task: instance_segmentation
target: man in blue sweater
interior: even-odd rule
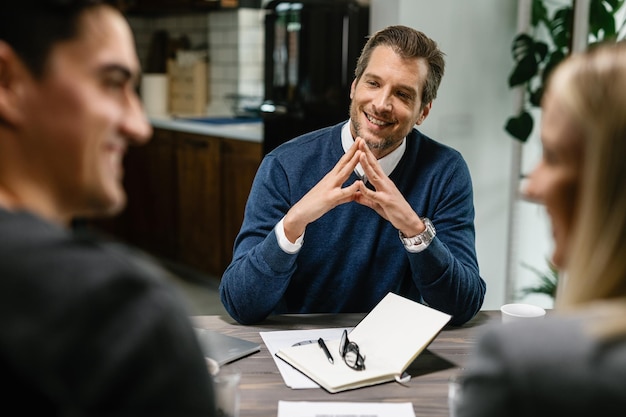
[[[235,243],[233,260],[223,275],[220,287],[221,300],[233,318],[244,324],[259,322],[272,313],[368,312],[390,291],[420,302],[452,315],[452,323],[461,324],[472,318],[482,306],[486,285],[479,275],[475,251],[474,211],[471,179],[466,163],[458,152],[423,135],[415,127],[423,122],[429,113],[444,71],[443,54],[434,42],[422,33],[404,26],[392,26],[375,33],[367,42],[358,61],[351,89],[350,119],[344,123],[306,134],[282,145],[266,156],[257,173],[247,204],[244,222]]]

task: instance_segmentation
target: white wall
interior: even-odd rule
[[[240,8],[208,13],[208,23],[207,40],[210,58],[209,83],[210,97],[207,113],[213,115],[232,115],[235,107],[242,105],[257,106],[261,103],[263,96],[264,25],[264,13],[262,9]],[[238,103],[234,96],[240,96]]]
[[[416,0],[372,0],[371,27],[373,31],[391,24],[402,24],[416,28],[436,40],[446,55],[447,68],[437,97],[429,116],[421,128],[424,133],[459,150],[467,161],[473,178],[477,236],[477,252],[482,277],[487,281],[487,293],[483,309],[497,309],[505,300],[505,279],[507,275],[507,236],[510,172],[513,139],[502,129],[513,108],[513,95],[507,86],[507,78],[513,63],[510,52],[510,44],[515,35],[517,6],[516,2],[497,0],[440,0],[436,1]]]

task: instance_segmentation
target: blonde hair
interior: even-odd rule
[[[583,144],[583,157],[580,189],[567,267],[567,281],[557,297],[557,307],[569,309],[611,300],[621,303],[626,299],[626,72],[626,43],[614,43],[599,46],[568,58],[554,72],[548,85],[548,89],[557,84],[559,89],[550,90],[565,107],[576,124],[582,128]],[[626,315],[618,318],[622,325],[611,327],[626,330]]]

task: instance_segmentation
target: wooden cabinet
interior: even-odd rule
[[[125,212],[125,219],[128,230],[134,243],[152,253],[165,257],[177,256],[179,248],[179,243],[175,232],[178,227],[178,206],[176,202],[177,197],[176,158],[174,151],[177,146],[177,139],[172,131],[156,130],[150,146],[138,147],[132,147],[125,160],[125,186],[128,200]]]
[[[178,255],[179,250],[178,227],[178,211],[177,196],[178,192],[176,151],[176,139],[171,131],[156,129],[149,145],[138,147],[130,147],[124,159],[124,185],[127,196],[127,203],[123,212],[113,218],[88,221],[89,224],[99,230],[128,242],[160,257],[174,260]]]
[[[245,207],[255,174],[262,158],[262,144],[228,139],[222,139],[221,144],[221,165],[222,191],[221,200],[223,233],[222,260],[222,265],[228,266],[232,258],[233,245],[243,220]]]
[[[178,220],[180,244],[179,260],[183,263],[201,270],[221,275],[222,270],[221,241],[222,232],[220,214],[221,208],[220,139],[184,133],[177,133],[178,139],[177,149],[178,199]]]
[[[174,261],[215,276],[220,277],[232,258],[232,250],[235,238],[241,226],[245,206],[252,183],[262,157],[262,145],[258,143],[234,140],[155,128],[153,139],[144,146],[130,148],[125,160],[125,177],[124,182],[128,197],[127,207],[121,215],[111,220],[96,222],[96,226],[131,244],[139,247],[154,255]]]

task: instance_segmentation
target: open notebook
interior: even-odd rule
[[[328,391],[333,393],[400,379],[403,373],[414,360],[428,345],[448,322],[451,316],[429,307],[389,292],[374,308],[349,334],[349,340],[358,344],[360,351],[365,357],[365,369],[357,371],[348,367],[340,357],[339,352],[340,340],[327,340],[326,344],[334,359],[334,363],[330,363],[324,353],[316,343],[298,346],[291,346],[279,350],[276,355]]]
[[[246,340],[205,329],[195,328],[199,343],[200,343],[204,356],[215,360],[220,366],[256,352],[260,350],[260,345]]]

